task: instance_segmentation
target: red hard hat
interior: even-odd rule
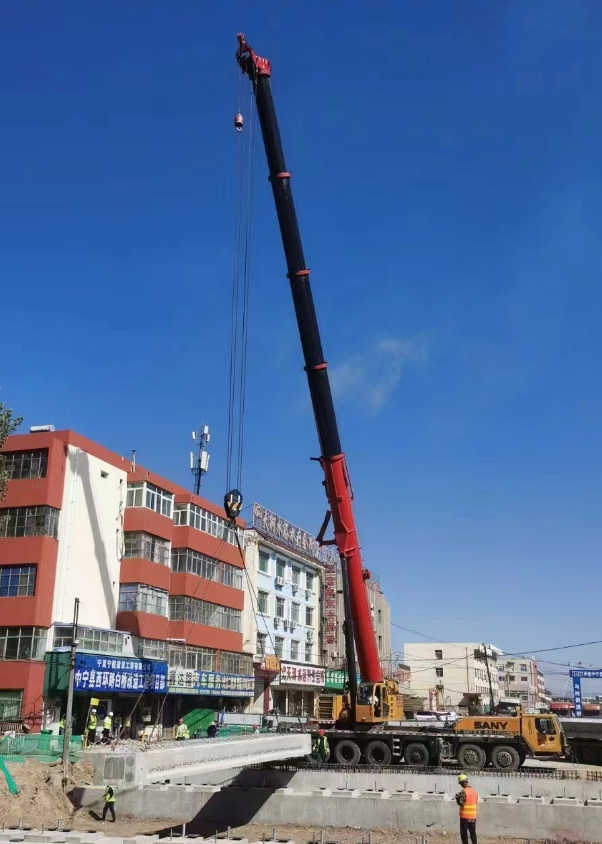
[[[325,733],[324,729],[320,729],[319,731],[319,735],[325,735]]]

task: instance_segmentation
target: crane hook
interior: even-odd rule
[[[240,132],[243,130],[244,120],[242,115],[239,111],[234,118],[234,123],[236,130],[236,131]]]

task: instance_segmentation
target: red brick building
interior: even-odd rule
[[[114,668],[122,655],[168,663],[169,704],[164,707],[168,721],[196,706],[229,702],[243,708],[252,692],[251,658],[243,652],[241,616],[244,601],[242,561],[234,529],[224,517],[222,508],[71,431],[49,431],[11,436],[2,450],[9,476],[7,496],[0,504],[0,722],[27,718],[34,728],[56,721],[64,702],[64,691],[49,688],[47,673],[48,654],[64,652],[71,641],[74,600],[79,597],[78,653],[111,657]],[[117,711],[122,697],[125,711],[129,703],[126,695],[105,689],[106,704]]]

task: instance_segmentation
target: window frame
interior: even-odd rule
[[[269,615],[269,603],[270,593],[264,590],[258,590],[257,609],[258,614],[265,615]],[[265,597],[265,609],[262,609],[262,604]]]
[[[5,565],[0,565],[0,599],[4,598],[19,597],[35,597],[37,577],[37,564],[7,564]],[[16,587],[11,583],[12,578],[17,577],[17,582]],[[25,587],[23,591],[22,578],[26,578]]]
[[[0,452],[0,471],[4,471],[8,481],[39,479],[47,477],[49,448],[43,448],[41,449],[32,449]],[[19,466],[19,470],[15,471],[17,466]]]

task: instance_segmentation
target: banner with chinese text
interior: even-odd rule
[[[76,654],[74,685],[74,691],[123,692],[142,692],[167,693],[167,663],[139,658],[113,657],[85,654]]]
[[[215,672],[190,670],[179,668],[169,670],[168,677],[168,693],[187,694],[221,697],[252,697],[254,692],[254,676],[224,674]]]
[[[295,664],[281,663],[281,667],[279,679],[279,683],[316,686],[321,687],[325,687],[326,677],[326,672],[324,668],[296,665]]]

